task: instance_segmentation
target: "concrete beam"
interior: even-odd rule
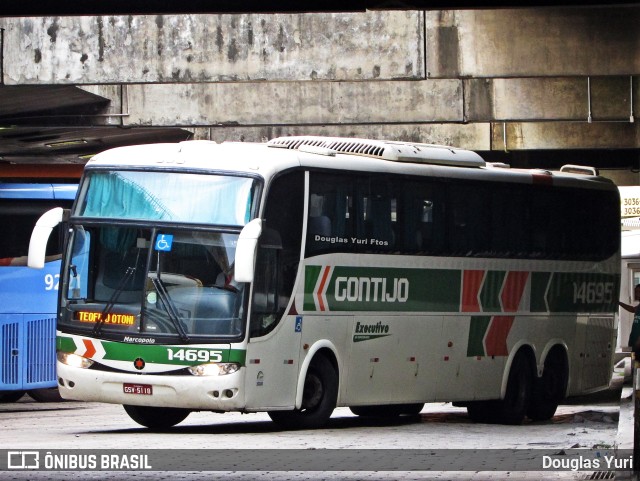
[[[74,84],[160,82],[173,83],[273,80],[376,80],[406,78],[424,79],[424,14],[419,11],[370,11],[365,13],[319,14],[230,15],[169,15],[15,18],[0,18],[0,27],[5,29],[5,84],[70,83]]]
[[[512,123],[492,123],[491,142],[491,150],[500,151],[566,149],[635,149],[640,147],[640,130],[638,123],[618,122],[516,122]]]
[[[184,84],[139,84],[127,86],[126,95],[128,100],[129,114],[125,119],[125,125],[176,125],[180,126],[221,125],[352,124],[388,123],[461,122],[463,118],[461,80],[443,80],[368,82],[270,82],[248,83]]]
[[[487,121],[504,120],[509,121],[542,120],[575,120],[579,121],[596,120],[610,120],[629,121],[632,114],[640,109],[640,79],[627,76],[608,77],[515,78],[503,79],[464,79],[465,105],[465,117],[467,121]],[[633,98],[634,106],[630,105]]]
[[[480,9],[449,11],[426,11],[426,40],[427,76],[439,78],[464,77],[514,77],[547,76],[627,75],[640,73],[640,57],[637,53],[640,42],[640,6],[622,6],[563,8]]]

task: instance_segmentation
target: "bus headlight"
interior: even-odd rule
[[[58,361],[62,363],[71,367],[86,369],[93,365],[94,361],[90,359],[71,353],[69,353],[58,351],[57,356]]]
[[[236,372],[240,369],[240,365],[236,363],[210,363],[208,364],[204,364],[193,366],[188,367],[189,372],[193,375],[198,376],[219,376],[231,374]]]

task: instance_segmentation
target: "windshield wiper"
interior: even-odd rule
[[[127,267],[125,274],[121,279],[110,298],[102,312],[100,318],[96,323],[91,334],[96,337],[100,332],[102,327],[106,321],[107,317],[110,313],[117,300],[124,289],[125,286],[129,279],[134,275],[136,268],[134,267]]]
[[[186,343],[190,340],[180,320],[180,315],[178,311],[165,288],[164,283],[157,277],[150,279],[159,295],[165,309],[181,340]]]

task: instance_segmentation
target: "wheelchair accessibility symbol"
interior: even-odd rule
[[[172,250],[173,235],[165,234],[159,234],[156,240],[155,247],[155,251],[163,251],[168,252]]]

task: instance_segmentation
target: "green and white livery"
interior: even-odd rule
[[[348,406],[358,416],[417,414],[425,402],[452,401],[467,407],[473,419],[509,423],[550,418],[563,398],[607,388],[611,373],[616,333],[615,315],[619,289],[619,196],[613,183],[573,166],[558,172],[511,169],[490,165],[474,152],[424,144],[321,137],[284,137],[262,144],[193,141],[117,148],[101,153],[87,163],[75,205],[66,216],[59,210],[44,216],[33,231],[29,265],[39,266],[51,227],[64,219],[70,232],[62,267],[57,339],[59,389],[64,398],[123,404],[134,421],[151,428],[165,428],[181,422],[192,410],[266,412],[285,428],[315,428],[326,424],[336,406]]]

